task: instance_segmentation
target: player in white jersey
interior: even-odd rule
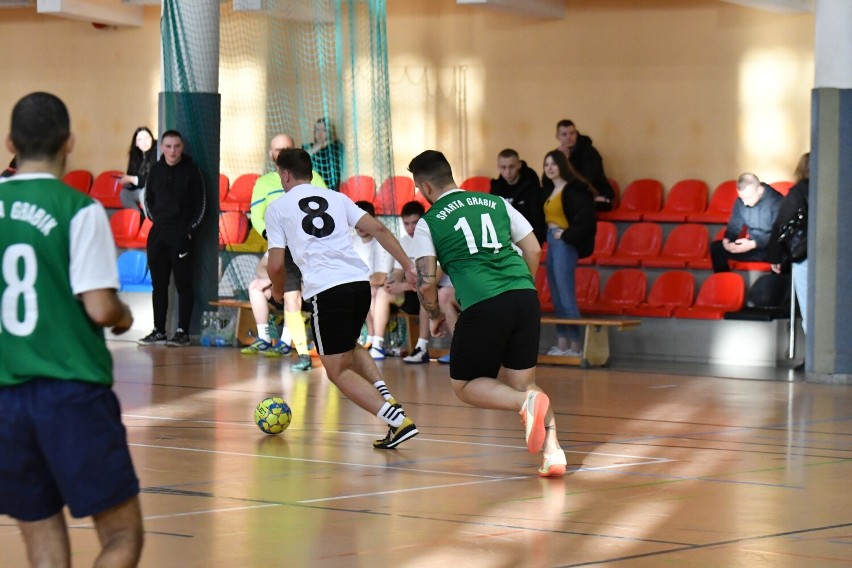
[[[272,285],[272,296],[277,302],[282,300],[286,277],[284,269],[284,248],[288,247],[294,260],[302,272],[303,296],[312,307],[311,325],[318,352],[329,379],[351,400],[389,425],[388,436],[373,443],[375,448],[390,449],[418,434],[416,426],[390,394],[374,361],[367,351],[357,343],[361,328],[370,307],[371,298],[368,268],[353,249],[350,230],[355,227],[372,235],[403,266],[407,279],[414,285],[415,273],[412,263],[393,234],[381,223],[358,207],[345,195],[311,186],[312,165],[310,156],[302,149],[287,149],[279,153],[276,163],[285,194],[268,206],[265,217],[269,252],[268,270]]]

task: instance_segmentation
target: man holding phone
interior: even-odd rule
[[[754,173],[742,173],[737,180],[738,198],[733,207],[723,239],[711,243],[710,251],[714,272],[725,272],[730,270],[728,260],[747,261],[765,261],[767,247],[780,202],[783,196],[767,184],[761,182]]]

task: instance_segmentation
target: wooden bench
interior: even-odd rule
[[[560,324],[581,326],[585,328],[582,357],[571,357],[542,354],[538,357],[538,364],[565,365],[578,365],[582,368],[588,368],[592,366],[604,366],[608,364],[610,358],[609,339],[609,329],[614,328],[619,331],[634,328],[640,325],[641,321],[637,319],[627,320],[597,319],[584,318],[576,319],[566,319],[550,317],[544,317],[540,320],[542,325],[553,325]]]
[[[252,311],[250,302],[246,301],[230,299],[220,299],[209,301],[210,306],[233,308],[237,310],[235,330],[235,336],[241,345],[249,345],[254,342],[257,337],[257,330]],[[270,305],[270,312],[275,312]]]

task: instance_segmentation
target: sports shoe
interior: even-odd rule
[[[443,364],[450,364],[450,355],[449,353],[437,359],[438,363]]]
[[[581,358],[583,355],[582,351],[575,351],[570,348],[564,351],[563,350],[562,356],[566,357],[570,357]]]
[[[310,355],[299,355],[296,361],[291,364],[290,369],[294,371],[303,371],[312,369],[312,363]]]
[[[187,333],[180,328],[177,328],[175,332],[174,336],[167,341],[166,345],[170,347],[184,347],[190,345],[190,339]]]
[[[273,348],[272,344],[262,339],[258,338],[250,345],[242,348],[240,351],[243,354],[253,354],[265,352]]]
[[[379,449],[392,449],[403,442],[419,434],[419,432],[411,419],[406,416],[401,425],[397,427],[389,427],[388,433],[383,439],[373,441],[373,447]]]
[[[549,398],[545,393],[532,390],[526,392],[526,399],[520,412],[525,428],[525,436],[529,453],[537,453],[542,447],[544,443],[546,435],[546,431],[544,421],[549,405]]]
[[[564,451],[561,449],[551,454],[545,454],[542,466],[538,470],[537,474],[541,477],[560,477],[565,474],[567,463],[566,457]]]
[[[370,356],[375,360],[384,360],[386,356],[384,349],[376,347],[370,347],[369,352]]]
[[[428,350],[424,350],[418,347],[411,354],[403,359],[404,362],[410,364],[415,364],[428,363],[430,360]]]
[[[263,352],[263,355],[267,357],[280,357],[289,355],[292,351],[292,347],[288,344],[284,343],[283,341],[279,341],[276,345],[267,350]]]
[[[569,350],[564,350],[560,348],[557,346],[553,346],[548,350],[547,355],[552,356],[564,356],[564,354]]]
[[[136,341],[141,345],[145,345],[166,344],[167,340],[167,337],[165,333],[160,332],[155,329],[148,335]]]

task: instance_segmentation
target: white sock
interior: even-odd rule
[[[415,348],[415,349],[419,348],[422,351],[427,351],[428,347],[428,339],[420,338],[419,337]]]
[[[383,397],[386,401],[392,398],[388,388],[386,387],[386,383],[381,379],[373,383],[373,385]]]
[[[405,417],[405,413],[401,407],[395,407],[386,401],[377,414],[379,418],[394,428],[399,427],[402,423]]]
[[[372,335],[371,340],[372,347],[379,349],[383,349],[384,338],[379,336],[373,336]]]
[[[258,338],[268,342],[270,341],[269,324],[257,324],[257,330]]]
[[[280,341],[284,343],[286,345],[290,345],[292,342],[292,336],[288,327],[284,327],[281,334]]]

